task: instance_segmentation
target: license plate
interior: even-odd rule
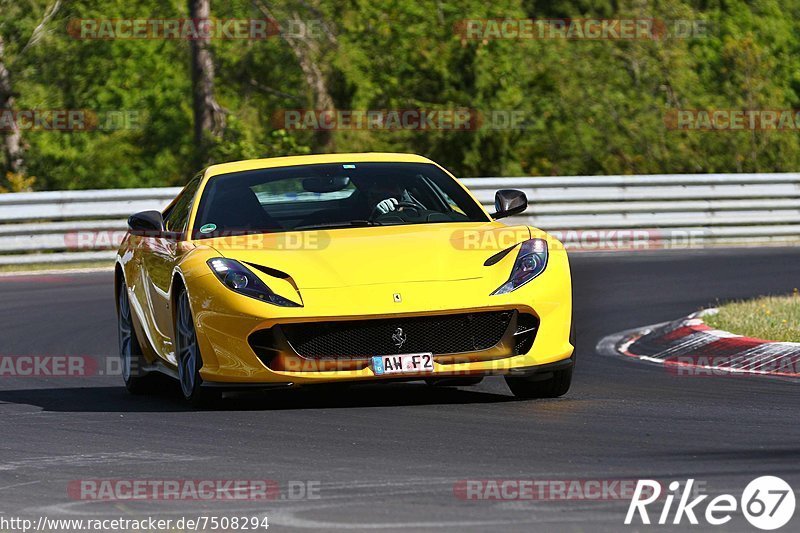
[[[399,374],[404,373],[420,373],[433,372],[434,369],[432,353],[418,353],[416,354],[388,355],[372,357],[372,368],[375,375]]]

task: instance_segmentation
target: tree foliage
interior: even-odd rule
[[[679,131],[668,128],[665,118],[676,109],[800,109],[800,4],[783,0],[500,0],[496,1],[370,0],[236,0],[211,3],[211,16],[226,19],[275,18],[278,22],[313,21],[312,35],[276,35],[266,39],[213,39],[211,45],[215,70],[214,94],[225,115],[225,128],[209,147],[206,159],[216,161],[329,151],[408,151],[430,156],[461,176],[789,171],[800,167],[799,131]],[[193,133],[190,41],[186,39],[77,39],[68,32],[79,19],[186,19],[189,15],[185,0],[73,0],[64,4],[31,41],[54,0],[0,0],[0,34],[5,44],[4,63],[9,70],[17,109],[86,109],[101,113],[125,110],[134,113],[135,128],[89,131],[23,131],[26,171],[39,189],[60,189],[181,185],[196,171],[196,144]],[[704,22],[705,33],[648,40],[465,39],[457,30],[460,20],[498,18],[640,18]],[[283,110],[320,108],[344,110],[476,110],[486,117],[495,112],[513,112],[525,119],[512,128],[481,127],[474,130],[343,130],[330,132],[284,129],[273,118]]]

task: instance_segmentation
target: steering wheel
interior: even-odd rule
[[[419,216],[422,208],[414,202],[404,201],[399,201],[396,205],[396,210],[394,211],[399,211],[403,209],[411,209],[415,211]],[[373,210],[371,215],[370,220],[382,215],[393,213],[393,210],[386,213],[382,213],[378,212],[377,205]]]

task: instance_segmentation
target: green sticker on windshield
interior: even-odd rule
[[[199,230],[201,233],[205,234],[210,233],[216,230],[217,228],[216,224],[210,223],[202,226]]]

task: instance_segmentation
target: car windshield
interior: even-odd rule
[[[434,165],[421,163],[338,163],[307,165],[254,170],[219,175],[210,179],[204,190],[193,230],[193,238],[205,238],[235,234],[276,232],[359,226],[488,221],[488,216],[454,179]]]

